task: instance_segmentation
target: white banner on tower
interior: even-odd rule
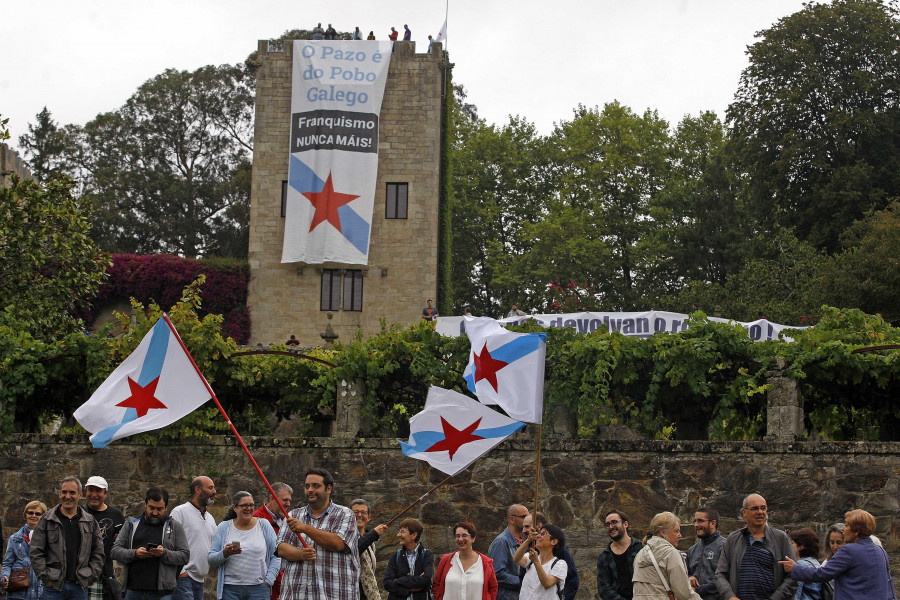
[[[391,42],[365,41],[323,41],[295,40],[293,50],[289,175],[285,211],[285,231],[282,262],[367,264],[377,175],[379,122],[392,47]]]

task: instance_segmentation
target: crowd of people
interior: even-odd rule
[[[330,22],[327,27],[323,29],[321,21],[312,30],[312,40],[336,40],[338,33]],[[404,29],[402,41],[412,41],[412,32],[408,25],[404,23],[403,27]],[[394,26],[391,30],[387,37],[391,41],[397,41],[399,37],[399,33]],[[362,33],[359,27],[356,26],[352,35],[352,40],[363,40]],[[375,32],[371,30],[365,39],[370,40],[376,40]],[[428,39],[431,40],[431,35]]]
[[[398,549],[391,554],[379,586],[374,545],[389,528],[384,524],[371,527],[372,509],[366,499],[354,499],[347,508],[332,501],[336,481],[326,469],[310,468],[303,479],[306,504],[290,511],[294,490],[283,482],[274,483],[265,503],[258,504],[247,490],[234,493],[223,521],[217,524],[207,509],[217,496],[213,479],[199,475],[190,484],[190,500],[168,511],[169,493],[159,486],[147,489],[142,515],[128,520],[107,502],[110,487],[103,477],[91,476],[84,487],[74,475],[61,480],[58,504],[51,508],[36,500],[25,505],[23,527],[9,538],[0,573],[0,584],[10,599],[29,600],[203,600],[205,580],[211,567],[217,569],[216,600],[381,600],[383,591],[393,600],[574,600],[581,581],[563,529],[517,503],[508,508],[505,528],[490,544],[487,555],[473,549],[479,533],[471,522],[459,521],[452,526],[456,549],[438,560],[423,542],[424,526],[412,517],[400,522],[396,536]],[[620,509],[608,511],[603,521],[611,542],[598,556],[596,574],[600,600],[652,599],[667,600],[895,600],[887,554],[874,537],[875,517],[863,510],[851,510],[826,533],[826,560],[819,564],[819,537],[809,528],[786,533],[769,525],[767,501],[757,493],[746,496],[740,509],[745,526],[724,537],[718,529],[719,513],[709,506],[696,511],[693,523],[698,541],[685,553],[678,549],[682,526],[676,514],[666,511],[653,516],[642,541],[629,536],[629,517]],[[119,583],[112,562],[122,564],[124,577]]]

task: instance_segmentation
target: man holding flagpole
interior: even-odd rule
[[[359,600],[359,568],[357,523],[353,513],[349,508],[335,504],[331,499],[335,481],[330,472],[322,468],[311,468],[306,472],[304,488],[309,505],[290,511],[287,520],[287,527],[283,527],[279,533],[276,555],[282,558],[283,575],[280,600]],[[301,548],[301,535],[306,547]]]

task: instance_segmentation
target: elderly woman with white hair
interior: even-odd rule
[[[648,535],[643,540],[644,546],[635,557],[633,579],[633,599],[675,600],[701,600],[700,596],[691,587],[683,557],[677,548],[678,541],[681,537],[680,522],[672,512],[663,512],[654,516],[650,524]]]

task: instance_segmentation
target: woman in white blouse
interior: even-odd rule
[[[528,538],[518,549],[513,560],[526,569],[519,596],[519,600],[556,600],[560,598],[567,574],[567,564],[563,557],[563,549],[565,545],[565,536],[563,530],[555,525],[546,524],[539,530],[531,530]]]
[[[454,534],[457,551],[443,556],[436,571],[432,589],[435,600],[496,600],[498,587],[492,559],[472,549],[477,534],[474,525],[468,522],[459,522],[454,527]]]

